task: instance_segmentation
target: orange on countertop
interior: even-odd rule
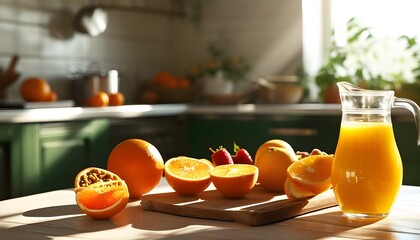
[[[115,146],[109,155],[108,159],[107,168],[109,171],[113,172],[122,178],[128,186],[130,197],[137,198],[150,191],[158,185],[163,175],[164,167],[164,163],[161,154],[155,146],[145,140],[137,139],[128,139]]]
[[[115,215],[124,209],[128,202],[129,196],[128,188],[124,181],[117,175],[109,171],[100,168],[90,167],[79,172],[75,178],[75,183],[76,203],[83,212],[94,219],[106,219]]]
[[[109,102],[109,95],[102,91],[99,91],[93,96],[87,100],[86,105],[92,107],[103,107],[108,106]]]
[[[112,93],[108,94],[109,98],[109,106],[119,106],[124,105],[125,100],[124,95],[120,92],[115,92],[117,93]]]
[[[26,78],[22,83],[20,87],[20,94],[24,100],[32,102],[39,102],[48,101],[50,97],[51,92],[51,88],[48,82],[44,79],[37,77],[29,77],[31,78]]]

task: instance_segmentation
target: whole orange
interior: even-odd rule
[[[275,192],[284,192],[284,186],[287,176],[287,168],[295,161],[289,151],[284,148],[276,147],[269,147],[262,153],[259,159],[254,165],[259,168],[259,175],[258,180],[261,186],[270,191]]]
[[[37,102],[48,101],[51,92],[51,88],[48,82],[45,80],[41,78],[37,77],[32,77],[24,80],[20,87],[20,93],[23,99],[27,101]]]
[[[266,150],[271,147],[277,147],[286,149],[290,154],[294,160],[297,160],[297,157],[294,150],[291,145],[287,142],[283,140],[277,139],[271,139],[273,140],[269,140],[260,145],[260,146],[257,150],[256,154],[255,155],[254,162],[256,163],[262,154]]]
[[[121,92],[117,92],[115,93],[110,93],[109,96],[109,106],[118,106],[123,105],[125,100],[124,96]]]
[[[128,139],[118,144],[111,152],[108,159],[107,169],[121,177],[125,181],[128,186],[130,197],[137,198],[150,191],[158,185],[163,175],[164,167],[164,163],[161,155],[157,148],[147,141],[139,139]]]
[[[88,100],[88,106],[97,107],[103,107],[108,106],[109,102],[109,97],[105,92],[101,91],[99,91],[92,97]]]

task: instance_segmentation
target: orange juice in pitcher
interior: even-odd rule
[[[401,158],[395,141],[391,119],[391,107],[404,107],[412,111],[418,123],[420,117],[418,106],[410,100],[395,98],[393,91],[383,91],[365,90],[344,82],[338,83],[343,112],[339,138],[333,163],[331,180],[336,198],[340,208],[346,216],[363,218],[372,217],[384,217],[388,215],[397,196],[402,182],[403,172]]]

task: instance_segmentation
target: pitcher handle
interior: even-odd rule
[[[395,98],[393,105],[393,107],[396,107],[408,109],[414,116],[417,130],[418,132],[418,136],[417,143],[419,147],[420,145],[420,128],[419,130],[420,124],[420,109],[418,105],[413,101],[409,99],[403,98]]]

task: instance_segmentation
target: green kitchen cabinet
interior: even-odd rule
[[[39,191],[45,191],[72,187],[74,184],[74,178],[79,171],[87,167],[92,166],[106,168],[107,158],[109,154],[109,141],[108,130],[109,124],[108,120],[94,120],[90,121],[67,122],[55,123],[48,123],[40,124],[39,135],[40,156],[38,165],[40,186]]]
[[[4,199],[10,196],[10,167],[9,165],[11,161],[10,158],[10,148],[12,140],[13,132],[12,130],[7,128],[7,126],[0,126],[0,199]]]
[[[0,125],[0,199],[4,199],[11,196],[11,181],[10,179],[12,166],[10,165],[13,163],[12,159],[16,159],[19,153],[13,146],[17,145],[19,140],[18,133],[19,128],[13,125]]]
[[[27,162],[31,162],[32,159],[37,160],[37,154],[38,141],[34,141],[33,137],[37,136],[36,125],[32,124],[0,124],[1,162],[1,171],[0,175],[1,181],[1,199],[24,195],[27,191],[28,194],[30,189],[38,186],[37,181],[34,177],[34,172],[32,166],[24,164]]]
[[[109,121],[105,119],[100,119],[96,120],[91,120],[66,122],[44,123],[10,124],[0,124],[0,194],[0,199],[4,199],[42,192],[52,190],[72,187],[74,183],[74,178],[77,172],[88,166],[95,166],[105,168],[108,154],[109,154],[109,138],[108,133]]]

